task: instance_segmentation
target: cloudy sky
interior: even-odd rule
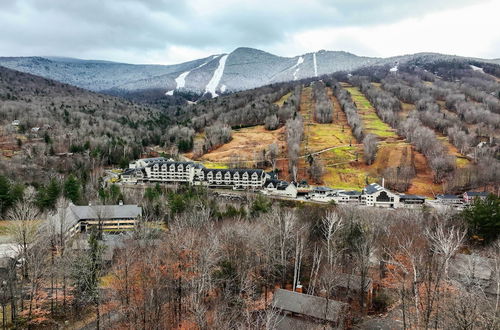
[[[0,56],[63,56],[137,63],[171,64],[231,51],[240,46],[255,47],[281,56],[292,56],[321,49],[346,51],[365,56],[390,56],[427,51],[487,58],[500,58],[500,0],[267,0],[0,0]]]

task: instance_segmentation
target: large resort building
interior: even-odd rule
[[[201,164],[193,162],[185,162],[169,160],[161,158],[140,159],[129,165],[129,169],[122,173],[121,177],[123,182],[129,183],[150,182],[177,183],[183,183],[187,184],[238,189],[261,189],[266,181],[266,173],[260,169],[210,169],[206,168]]]

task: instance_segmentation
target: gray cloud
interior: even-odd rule
[[[141,53],[165,51],[173,46],[195,49],[217,49],[228,52],[239,46],[268,47],[281,42],[289,35],[310,29],[328,27],[363,26],[386,24],[410,17],[416,17],[432,12],[481,2],[477,0],[424,0],[416,1],[378,0],[312,0],[292,1],[246,0],[237,3],[229,0],[213,1],[213,8],[208,0],[85,0],[79,1],[57,0],[11,0],[0,2],[0,55],[55,55],[81,57],[91,54],[115,59],[114,54],[130,52]]]

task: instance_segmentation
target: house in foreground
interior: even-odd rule
[[[136,205],[124,205],[121,203],[118,205],[94,205],[78,206],[70,203],[66,209],[62,210],[58,210],[58,213],[64,215],[68,224],[68,235],[72,236],[79,232],[84,233],[93,227],[100,226],[103,231],[110,232],[120,232],[134,229],[138,220],[142,215],[142,208]]]
[[[344,301],[344,299],[353,301],[357,301],[357,297],[363,293],[364,301],[365,306],[371,306],[372,302],[373,292],[373,283],[371,278],[367,276],[363,278],[363,277],[357,275],[351,274],[339,273],[334,276],[333,283],[334,287],[334,291],[333,293],[335,298]]]
[[[294,316],[303,321],[326,321],[336,326],[342,326],[347,318],[349,311],[349,305],[345,303],[321,297],[281,289],[277,289],[274,294],[273,299],[273,306],[287,316]]]

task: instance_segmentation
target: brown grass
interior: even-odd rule
[[[243,162],[253,162],[255,159],[255,154],[265,149],[272,143],[277,143],[283,155],[286,154],[285,144],[284,127],[274,131],[268,131],[262,126],[251,127],[238,129],[233,130],[232,140],[228,143],[223,145],[216,149],[202,156],[199,160],[203,162],[204,161],[222,163],[229,163],[231,159],[237,156]]]

